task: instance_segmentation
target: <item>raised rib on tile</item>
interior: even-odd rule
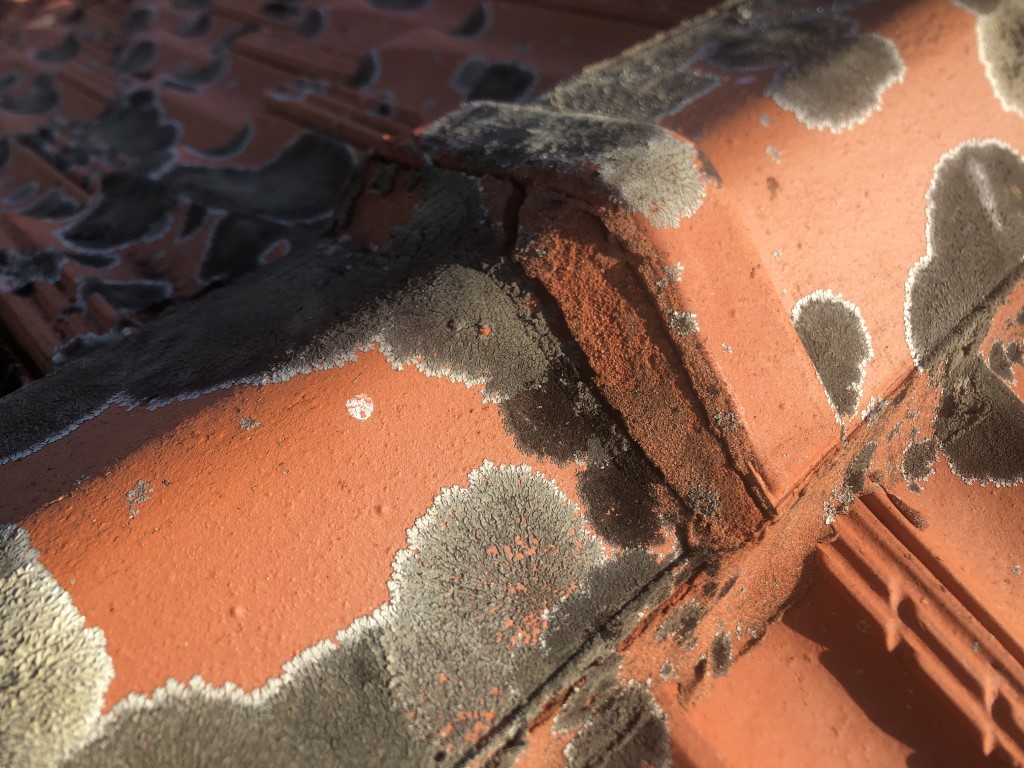
[[[689,16],[695,15],[715,4],[713,0],[670,3],[658,3],[654,2],[622,4],[613,0],[506,0],[499,5],[518,5],[535,6],[567,11],[583,16],[591,16],[612,21],[624,20],[634,23],[643,23],[655,27],[668,27]]]
[[[235,55],[247,57],[287,73],[303,76],[321,77],[333,80],[355,72],[363,57],[340,49],[327,52],[310,51],[308,43],[293,50],[277,46],[272,47],[257,39],[243,38],[234,45],[232,51]]]
[[[992,754],[998,746],[1018,762],[1024,761],[1024,743],[1020,723],[1024,723],[1021,701],[1024,690],[1024,666],[904,546],[859,499],[848,514],[835,521],[839,537],[834,543],[819,545],[820,560],[846,591],[872,616],[885,633],[887,647],[891,652],[903,644],[933,686],[960,710],[978,732],[986,755]]]
[[[400,131],[398,140],[391,135],[383,135],[378,130],[332,111],[302,102],[270,102],[267,106],[269,112],[289,119],[299,124],[332,136],[339,137],[359,147],[371,148],[382,155],[406,163],[418,164],[416,155],[406,141],[401,140],[409,135],[408,130],[396,123],[396,130]]]
[[[9,338],[17,340],[19,357],[31,367],[31,372],[33,379],[52,370],[51,356],[53,351],[63,342],[52,327],[52,318],[45,314],[32,298],[24,297],[11,293],[0,293],[0,324]]]
[[[876,485],[874,491],[862,498],[864,503],[882,525],[928,570],[938,583],[966,608],[981,625],[1024,667],[1024,648],[1012,635],[948,568],[939,557],[932,553],[921,539],[919,531],[910,524],[892,495]]]

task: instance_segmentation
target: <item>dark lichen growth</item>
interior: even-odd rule
[[[1019,243],[1024,236],[1024,210],[1019,203],[1019,196],[1024,188],[1024,165],[1015,151],[996,141],[971,142],[961,145],[941,158],[936,168],[928,194],[928,253],[911,271],[908,278],[905,311],[908,344],[916,362],[923,367],[947,348],[968,343],[961,333],[954,339],[954,331],[966,323],[974,313],[992,308],[994,296],[1020,265]]]
[[[646,687],[638,682],[614,683],[608,680],[600,680],[591,691],[584,718],[575,718],[577,730],[564,752],[569,768],[596,768],[600,766],[635,766],[646,765],[657,768],[667,765],[671,756],[670,741],[663,714]]]
[[[878,444],[874,441],[870,441],[860,450],[848,467],[844,475],[844,487],[854,494],[858,494],[862,492],[865,486],[868,472]]]
[[[903,61],[892,41],[874,34],[856,36],[833,49],[827,55],[802,61],[782,72],[771,90],[771,96],[778,105],[794,113],[798,120],[809,127],[837,132],[862,123],[881,107],[881,94],[892,85],[902,80],[905,72]]]
[[[481,37],[490,27],[492,23],[492,12],[490,7],[487,3],[483,3],[470,13],[470,15],[451,34],[456,37],[471,38]]]
[[[816,11],[767,13],[754,23],[740,17],[719,27],[707,58],[715,65],[737,69],[778,69],[768,93],[781,107],[790,111],[808,127],[838,132],[862,123],[880,107],[882,92],[903,78],[905,66],[894,44],[888,39],[872,34],[858,34],[856,22],[837,15],[835,10],[823,8]]]
[[[1006,356],[1011,365],[1016,366],[1024,366],[1024,347],[1019,341],[1013,341],[1006,346],[1005,351]]]
[[[197,92],[214,84],[226,76],[229,70],[228,57],[222,53],[214,57],[210,63],[200,66],[191,72],[177,73],[172,74],[167,77],[167,84],[178,89],[191,92]]]
[[[48,63],[60,63],[68,61],[76,56],[80,49],[80,43],[74,35],[70,34],[55,47],[48,49],[37,51],[34,56],[36,60]]]
[[[60,96],[53,76],[46,74],[39,74],[34,78],[30,90],[23,96],[19,98],[11,95],[7,89],[0,92],[0,111],[20,115],[36,116],[44,114],[55,108],[59,104]]]
[[[1002,2],[990,7],[978,7],[972,3],[972,8],[981,14],[977,22],[977,34],[979,46],[979,55],[984,67],[987,78],[997,98],[1004,109],[1024,116],[1024,72],[1019,64],[1024,53],[1024,37],[1020,34],[1024,20],[1024,9],[1016,2]]]
[[[125,281],[104,280],[89,277],[79,280],[79,298],[83,301],[93,294],[98,294],[108,301],[115,308],[137,311],[145,310],[165,301],[172,295],[173,286],[168,282],[147,280]]]
[[[726,676],[729,672],[733,663],[732,642],[732,635],[728,632],[719,631],[712,642],[709,657],[711,670],[714,677],[718,678]]]
[[[534,88],[539,78],[535,71],[513,61],[489,63],[482,59],[473,57],[462,62],[452,76],[451,85],[465,101],[486,100],[501,102],[515,102],[526,98]]]
[[[721,599],[728,595],[738,581],[739,573],[736,573],[725,582],[718,594],[718,598]]]
[[[663,640],[671,638],[684,650],[691,650],[696,647],[697,641],[696,632],[706,613],[704,606],[696,600],[691,599],[672,612],[668,616],[658,628],[656,634],[657,640]]]
[[[158,52],[157,44],[150,40],[145,40],[137,43],[117,56],[111,65],[121,73],[130,75],[138,73],[154,62]]]
[[[543,169],[559,173],[578,173],[579,164],[592,163],[597,169],[597,182],[603,191],[628,210],[641,213],[658,226],[678,226],[680,219],[692,215],[702,204],[705,183],[697,164],[697,153],[693,146],[656,126],[591,114],[563,113],[532,105],[513,105],[496,102],[474,102],[431,125],[424,137],[428,149],[435,153],[455,153],[475,171]]]
[[[824,523],[832,524],[836,515],[846,514],[854,504],[858,495],[864,491],[872,460],[877,449],[876,441],[870,441],[863,446],[848,466],[845,472],[842,484],[833,490],[828,500],[824,501]]]
[[[308,11],[298,26],[297,31],[301,36],[309,39],[313,39],[322,35],[327,28],[329,22],[326,10],[319,8],[315,8]]]
[[[239,276],[249,271],[259,264],[264,255],[277,244],[282,242],[290,249],[294,243],[312,240],[313,232],[307,230],[304,238],[302,228],[285,226],[272,221],[229,214],[218,222],[206,247],[199,268],[198,277],[202,284],[228,280]]]
[[[799,301],[794,308],[792,317],[795,328],[813,364],[830,403],[837,416],[855,416],[867,364],[873,355],[869,334],[856,306],[829,291],[817,291]]]
[[[990,352],[988,364],[990,369],[1003,380],[1011,382],[1014,380],[1011,361],[1001,341],[996,340],[993,344]]]
[[[978,355],[999,304],[1021,277],[1019,245],[1024,234],[1024,209],[1018,203],[1024,187],[1024,163],[1012,149],[996,141],[969,141],[943,156],[937,165],[928,194],[927,255],[913,267],[908,278],[905,311],[907,341],[916,362],[941,376],[943,394],[932,427],[954,472],[969,482],[977,480],[1013,485],[1024,478],[1024,404]]]
[[[62,235],[65,242],[75,247],[90,250],[105,250],[141,240],[153,231],[158,230],[167,223],[175,202],[173,193],[162,183],[126,173],[116,172],[103,177],[102,197],[97,205],[83,218],[64,231]]]
[[[304,133],[292,142],[278,155],[261,168],[249,170],[180,166],[173,169],[160,180],[169,188],[196,203],[242,215],[265,218],[275,221],[294,223],[315,220],[331,214],[336,201],[339,187],[347,182],[355,170],[355,160],[352,152],[346,145],[312,133]]]
[[[212,26],[212,17],[207,12],[194,17],[183,19],[175,31],[176,35],[187,38],[201,37],[208,33]]]
[[[902,467],[903,477],[912,491],[920,491],[920,483],[934,473],[933,467],[937,457],[937,443],[934,438],[922,441],[913,441],[904,452]]]
[[[956,474],[967,480],[990,481],[1000,485],[1014,485],[1024,480],[1024,405],[1012,390],[989,370],[981,360],[973,359],[964,362],[948,375],[933,425],[943,451]]]
[[[60,187],[54,187],[28,208],[21,212],[24,216],[47,220],[59,220],[68,218],[82,211],[83,205],[69,195]]]
[[[18,251],[0,248],[0,286],[5,282],[14,290],[24,289],[36,281],[54,282],[59,278],[62,266],[66,259],[66,254],[48,248],[29,254]]]
[[[692,487],[687,493],[685,500],[687,506],[701,523],[707,523],[715,518],[720,504],[720,495],[715,491],[698,484]]]
[[[347,80],[347,86],[356,90],[366,88],[373,84],[380,76],[382,69],[382,64],[379,53],[374,49],[363,56],[356,68]]]
[[[127,35],[131,35],[143,31],[149,27],[153,20],[156,14],[152,9],[144,7],[132,9],[123,19],[121,25],[121,31]]]
[[[560,111],[591,114],[638,122],[649,122],[681,109],[717,87],[720,81],[717,76],[696,70],[691,66],[697,62],[708,38],[717,34],[717,20],[682,24],[676,28],[627,50],[615,57],[587,67],[577,76],[559,84],[537,99],[535,103]]]
[[[502,661],[503,653],[514,650],[518,657],[543,654],[539,641],[546,623],[545,612],[578,587],[579,579],[602,560],[597,540],[584,532],[570,503],[550,484],[522,468],[485,468],[471,476],[469,487],[446,490],[410,533],[410,553],[396,559],[392,590],[395,613],[385,644],[390,664],[396,670],[391,689],[417,716],[410,726],[424,738],[436,738],[435,730],[456,712],[508,707],[516,695],[511,691],[492,692],[494,681],[508,679],[510,657]],[[430,616],[443,617],[443,632],[423,632],[423,622]],[[461,741],[472,729],[472,722],[457,724],[452,739]],[[438,675],[448,675],[448,682],[438,683]],[[522,583],[523,590],[508,589]]]
[[[662,539],[661,522],[657,513],[656,487],[662,482],[656,470],[638,448],[631,447],[606,461],[592,462],[578,482],[578,490],[588,509],[591,523],[599,534],[610,542],[623,547],[641,547],[656,543]]]

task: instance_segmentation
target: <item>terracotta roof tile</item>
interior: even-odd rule
[[[1015,82],[1020,12],[1014,3],[730,2],[672,28],[695,4],[591,0],[244,2],[177,0],[159,5],[38,3],[6,9],[4,55],[16,77],[0,86],[5,145],[0,216],[0,488],[0,627],[14,627],[14,675],[0,690],[9,712],[0,761],[52,766],[202,759],[256,765],[474,764],[585,765],[1019,764],[1024,758],[1021,498],[1024,340],[1021,252],[1024,125]]]

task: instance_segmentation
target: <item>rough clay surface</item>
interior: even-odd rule
[[[62,588],[37,559],[39,554],[30,546],[28,534],[21,528],[0,525],[0,765],[39,768],[55,767],[85,741],[98,722],[103,704],[103,697],[114,671],[101,629],[85,627],[85,620]]]
[[[1020,244],[1024,238],[1024,208],[1020,203],[1024,182],[1024,162],[1015,150],[995,140],[965,142],[943,156],[938,162],[928,194],[927,255],[912,268],[907,281],[904,313],[908,345],[917,364],[941,375],[943,394],[932,427],[954,471],[968,482],[979,481],[1007,485],[1024,481],[1024,404],[982,357],[980,347],[999,304],[1022,275]]]
[[[794,326],[813,364],[831,405],[838,416],[854,416],[862,393],[862,386],[867,364],[873,355],[870,337],[859,310],[855,305],[828,291],[818,291],[798,301],[792,313]]]

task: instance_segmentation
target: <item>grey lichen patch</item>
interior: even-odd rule
[[[993,344],[990,352],[988,364],[989,368],[998,376],[1005,381],[1013,383],[1014,379],[1011,360],[1002,342],[997,340]]]
[[[377,337],[383,352],[397,364],[414,366],[428,375],[445,377],[471,385],[483,384],[489,399],[503,401],[514,394],[538,385],[547,378],[551,358],[558,351],[554,341],[536,321],[530,322],[508,292],[513,289],[496,285],[493,276],[467,266],[455,265],[434,274],[430,282],[417,290],[408,290],[380,310]],[[489,329],[487,336],[480,333],[482,326]]]
[[[497,467],[487,463],[471,475],[468,487],[446,489],[409,533],[409,548],[397,556],[390,586],[394,611],[383,641],[393,677],[391,687],[399,701],[415,716],[409,727],[422,738],[442,740],[437,732],[446,725],[452,725],[451,741],[461,742],[474,730],[473,718],[458,718],[458,713],[493,710],[502,713],[519,697],[508,684],[513,662],[543,655],[542,640],[551,614],[580,584],[580,577],[604,560],[597,538],[586,530],[578,509],[551,483],[523,467]]]
[[[691,599],[670,613],[656,631],[656,638],[661,641],[671,638],[684,650],[693,650],[697,644],[696,631],[706,613],[706,609],[699,601]]]
[[[525,99],[535,87],[539,77],[535,71],[515,61],[488,62],[478,57],[470,57],[461,63],[450,81],[451,87],[458,92],[461,98],[468,101],[486,100],[505,102],[515,102]]]
[[[902,81],[905,73],[904,62],[892,41],[874,34],[859,34],[857,23],[840,15],[844,3],[821,6],[814,10],[797,10],[761,8],[755,21],[740,15],[722,24],[709,45],[708,61],[719,66],[741,70],[776,69],[776,75],[766,94],[808,127],[837,133],[862,123],[880,108],[883,93],[894,84]]]
[[[823,518],[826,525],[831,525],[834,521],[836,515],[846,514],[854,504],[858,495],[863,491],[866,484],[868,472],[878,446],[875,441],[870,441],[864,445],[850,463],[845,471],[842,484],[833,490],[829,497],[824,503],[824,514]]]
[[[720,496],[717,492],[702,485],[698,484],[690,489],[685,498],[686,504],[694,514],[697,520],[703,523],[708,523],[716,516],[720,503]]]
[[[943,393],[932,426],[952,470],[967,482],[979,481],[1005,485],[1020,483],[1024,478],[1024,404],[982,357],[979,351],[1000,303],[1022,276],[1020,243],[1024,235],[1024,207],[1020,202],[1024,189],[1024,162],[1016,151],[1001,142],[971,140],[946,153],[937,164],[928,194],[926,255],[909,271],[904,312],[907,341],[916,364],[941,376]]]
[[[793,113],[801,123],[810,128],[838,133],[863,123],[881,108],[883,92],[903,80],[906,69],[898,50],[891,40],[874,34],[866,34],[852,38],[823,55],[804,60],[782,71],[770,91],[772,99],[781,107]]]
[[[711,670],[714,677],[718,678],[726,676],[729,672],[733,663],[732,636],[728,631],[719,631],[712,642],[709,657]]]
[[[59,278],[61,269],[67,258],[65,253],[51,249],[44,249],[31,253],[27,253],[0,247],[0,290],[22,290],[36,281],[54,282]]]
[[[797,332],[814,366],[830,404],[838,417],[849,417],[855,415],[861,392],[867,364],[873,356],[870,336],[859,311],[855,305],[830,291],[819,290],[799,300],[792,311],[792,319]]]
[[[716,427],[723,431],[733,431],[741,425],[737,413],[731,412],[722,412],[714,414],[713,418],[713,422]]]
[[[474,102],[432,124],[423,137],[433,152],[455,152],[475,170],[529,168],[570,175],[582,165],[591,165],[597,170],[597,181],[605,193],[627,210],[645,215],[656,227],[678,226],[681,219],[693,215],[703,202],[705,183],[693,145],[657,126],[594,114],[559,112],[535,105],[511,105],[494,102]]]
[[[986,7],[972,7],[980,13],[976,27],[980,59],[984,67],[985,73],[996,97],[1004,110],[1024,116],[1024,70],[1020,64],[1024,51],[1024,37],[1021,32],[1024,21],[1024,6],[1018,2],[1010,0]]]
[[[954,472],[966,481],[992,482],[997,485],[1015,485],[1024,481],[1024,406],[1019,397],[976,357],[950,369],[933,425],[936,436]]]
[[[598,114],[622,119],[649,122],[677,111],[716,88],[722,82],[720,77],[694,70],[686,62],[668,58],[662,50],[650,46],[627,51],[624,55],[584,69],[580,75],[560,84],[535,101],[560,111]],[[691,50],[691,56],[696,56],[696,50]]]
[[[1024,182],[1024,164],[1016,150],[996,140],[965,142],[942,156],[936,166],[927,196],[927,253],[908,274],[904,312],[908,344],[915,362],[923,367],[944,347],[955,347],[954,331],[975,313],[993,307],[993,294],[1021,265],[1020,243],[1024,237],[1024,207],[1020,203]]]
[[[690,312],[671,310],[669,314],[668,321],[669,328],[678,335],[684,337],[699,332],[699,326],[695,314]]]
[[[934,438],[922,441],[914,441],[904,451],[902,467],[902,473],[909,489],[915,492],[920,491],[920,484],[934,473],[934,467],[937,457],[937,443]]]
[[[873,426],[878,419],[884,414],[891,404],[889,400],[872,396],[869,400],[867,406],[861,413],[861,417],[869,427]]]
[[[490,727],[485,711],[499,721],[514,714],[597,627],[606,623],[596,604],[614,613],[653,573],[640,566],[636,581],[623,577],[622,564],[637,570],[630,558],[607,560],[596,537],[587,531],[578,509],[551,483],[525,466],[509,467],[486,463],[470,475],[468,485],[445,489],[409,532],[408,545],[394,560],[390,602],[338,635],[335,642],[319,643],[286,665],[283,676],[249,695],[230,685],[215,689],[196,678],[187,686],[172,681],[149,699],[130,695],[104,721],[102,733],[68,765],[128,768],[135,765],[174,766],[190,764],[197,753],[217,765],[413,765],[464,761],[478,723]],[[637,720],[638,728],[621,734],[629,749],[650,749],[652,724]],[[649,710],[646,699],[629,694],[628,706],[635,715]],[[597,575],[611,567],[612,589]],[[556,637],[555,627],[574,636]]]
[[[569,768],[597,768],[601,766],[636,766],[647,765],[653,768],[661,768],[668,765],[671,758],[671,746],[664,714],[645,685],[632,680],[622,684],[606,684],[599,690],[594,692],[588,707],[585,722],[566,746],[564,753]]]
[[[27,532],[14,526],[0,526],[0,765],[45,768],[58,765],[89,738],[100,718],[104,694],[113,676],[113,665],[105,650],[105,640],[100,629],[85,627],[85,621],[68,595],[38,561],[38,552],[31,547]]]
[[[261,427],[263,424],[250,415],[241,418],[239,422],[240,428],[246,431],[251,431]]]
[[[136,485],[128,491],[125,495],[128,505],[130,518],[134,519],[139,513],[141,505],[151,499],[152,495],[152,489],[151,484],[147,481],[139,480]]]

